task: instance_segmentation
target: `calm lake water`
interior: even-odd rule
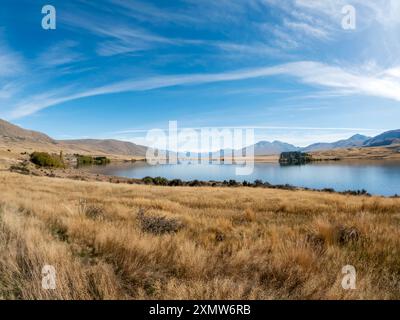
[[[168,179],[195,180],[210,181],[208,180],[220,181],[234,179],[238,181],[252,181],[259,179],[274,184],[287,184],[318,189],[332,188],[338,191],[366,189],[371,194],[388,196],[400,194],[400,161],[338,161],[336,162],[320,162],[299,166],[281,166],[277,163],[256,163],[252,174],[248,176],[237,176],[235,173],[236,165],[212,164],[187,164],[151,166],[144,162],[116,164],[88,167],[83,169],[94,173],[132,178],[143,178],[147,176],[155,177],[160,176]]]

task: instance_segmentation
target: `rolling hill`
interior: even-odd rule
[[[58,144],[72,149],[74,148],[83,150],[87,149],[88,152],[93,152],[113,154],[119,155],[146,156],[147,147],[129,142],[110,139],[100,140],[102,139],[83,139],[81,140],[59,140]]]
[[[0,119],[0,144],[8,148],[18,149],[16,151],[38,151],[59,152],[62,150],[67,153],[78,153],[104,155],[114,155],[136,157],[144,157],[147,151],[147,147],[128,142],[116,140],[83,139],[81,140],[55,140],[44,134],[36,131],[27,130]]]
[[[342,140],[336,141],[338,142],[328,143],[316,143],[301,149],[301,151],[308,152],[320,151],[345,148],[359,147],[363,146],[363,144],[371,137],[363,136],[365,135],[356,134],[348,139]]]
[[[128,157],[144,157],[148,148],[145,146],[135,144],[130,142],[111,139],[87,139],[65,140],[56,140],[40,132],[25,129],[0,119],[0,145],[20,151],[39,151],[59,152],[62,150],[67,153],[75,153],[105,155],[123,156]],[[267,141],[260,141],[254,145],[254,155],[259,156],[278,155],[283,152],[293,151],[316,152],[354,148],[379,147],[387,147],[393,145],[400,144],[400,129],[385,132],[372,138],[363,135],[357,134],[347,139],[338,141],[331,143],[316,143],[306,147],[302,148],[284,142],[278,141],[269,142]],[[245,147],[242,152],[246,149]]]
[[[279,141],[267,142],[269,141],[260,141],[254,145],[254,153],[256,156],[265,155],[278,155],[283,152],[295,151],[299,151],[301,149],[293,145]]]
[[[0,119],[0,141],[5,142],[12,142],[16,143],[27,142],[39,143],[52,144],[56,144],[57,142],[48,136],[42,133],[35,131],[27,130],[19,127],[6,121]]]
[[[313,152],[319,152],[344,149],[354,148],[377,147],[385,147],[393,145],[400,144],[400,129],[385,132],[375,137],[370,137],[359,134],[354,135],[350,138],[330,143],[315,143],[303,148],[297,147],[290,144],[278,141],[271,142],[263,141],[254,144],[254,154],[257,156],[261,156],[276,155],[282,152],[292,151]]]
[[[394,130],[385,132],[375,137],[369,139],[364,142],[363,146],[365,147],[369,147],[386,146],[396,144],[400,144],[400,129],[398,130]]]

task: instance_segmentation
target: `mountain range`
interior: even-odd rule
[[[42,148],[46,147],[50,150],[56,150],[62,148],[70,152],[79,152],[141,157],[145,156],[148,147],[129,142],[110,139],[88,139],[66,140],[55,140],[43,133],[24,129],[8,122],[0,119],[0,142],[8,146],[15,146],[20,145],[29,146],[29,149]],[[254,146],[254,153],[256,156],[267,155],[277,155],[282,152],[295,151],[309,152],[330,150],[346,148],[387,146],[400,144],[400,129],[398,130],[388,131],[374,137],[370,137],[358,134],[354,135],[347,139],[329,143],[316,143],[303,148],[279,141],[268,142],[264,141],[257,142]]]
[[[45,150],[58,152],[62,149],[70,153],[82,153],[129,156],[134,156],[143,157],[146,155],[147,147],[129,142],[110,139],[103,140],[99,139],[62,140],[55,140],[43,133],[24,129],[8,122],[0,119],[0,142],[8,147],[21,147],[22,149],[33,150]]]
[[[385,132],[375,137],[369,137],[364,135],[358,134],[351,136],[350,138],[330,143],[315,143],[303,148],[290,144],[279,141],[267,142],[269,141],[260,141],[254,145],[254,151],[255,155],[274,155],[279,154],[282,152],[294,151],[309,152],[324,151],[329,150],[350,148],[373,147],[389,146],[390,145],[400,144],[400,129]]]
[[[347,148],[358,147],[362,147],[363,145],[370,137],[364,136],[365,135],[356,134],[349,138],[344,140],[340,140],[336,142],[330,143],[316,143],[301,149],[301,151],[307,152],[320,151],[336,149]]]

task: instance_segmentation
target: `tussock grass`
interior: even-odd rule
[[[51,178],[27,176],[13,173],[0,173],[0,298],[7,299],[279,299],[400,299],[400,199],[344,195],[316,192],[249,188],[171,187],[84,182]],[[357,290],[342,290],[342,266],[352,264],[357,269]],[[44,290],[41,286],[43,265],[54,265],[57,273],[57,290]]]

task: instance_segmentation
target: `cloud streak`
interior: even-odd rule
[[[397,68],[372,74],[367,74],[361,71],[352,71],[341,68],[312,61],[302,61],[261,68],[236,70],[228,72],[207,74],[173,75],[159,76],[142,79],[131,79],[89,89],[71,94],[66,93],[62,90],[48,94],[35,96],[27,99],[16,106],[10,114],[10,118],[19,118],[33,113],[45,108],[73,100],[94,96],[125,92],[146,91],[169,87],[197,85],[212,83],[236,81],[277,76],[287,76],[307,85],[327,88],[335,91],[339,90],[345,95],[362,95],[380,97],[400,101],[400,79],[397,73]],[[70,87],[64,91],[71,91]]]

